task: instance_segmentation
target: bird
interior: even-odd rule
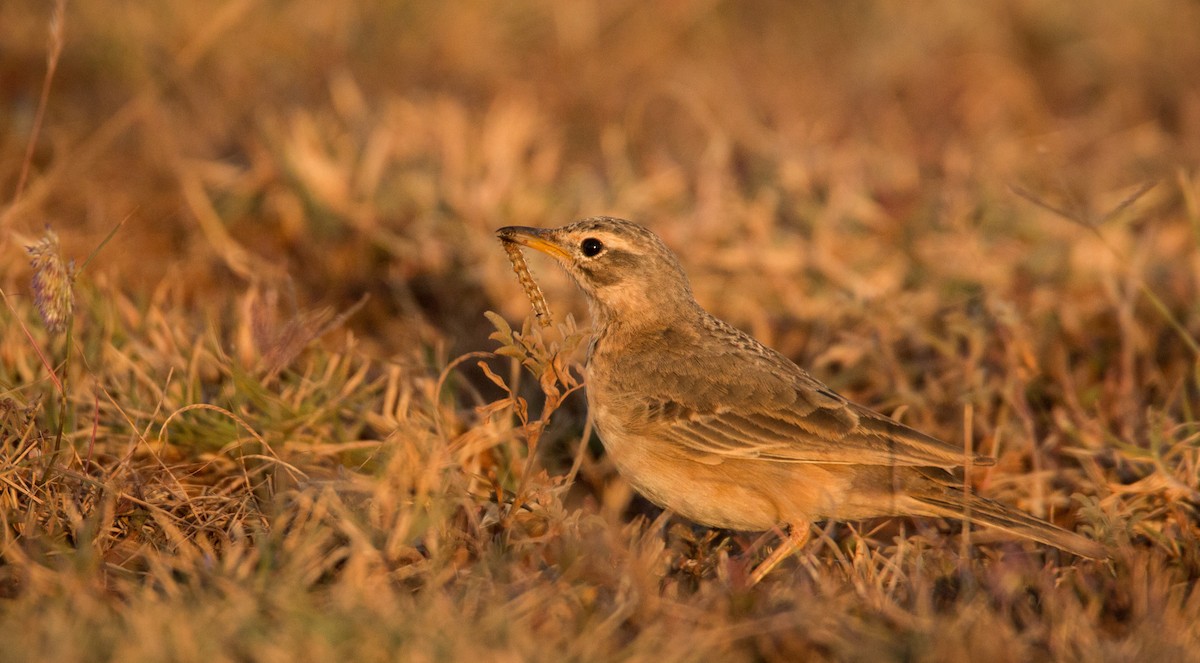
[[[566,270],[586,298],[593,329],[584,368],[587,404],[603,447],[622,477],[652,503],[704,526],[741,531],[782,531],[782,541],[749,575],[754,585],[808,542],[813,522],[907,516],[964,519],[1088,558],[1108,558],[1104,545],[1003,504],[965,491],[957,474],[966,465],[993,465],[992,457],[974,455],[843,397],[785,356],[701,308],[678,258],[657,235],[639,223],[600,215],[555,228],[508,226],[496,230],[498,239],[547,254]]]

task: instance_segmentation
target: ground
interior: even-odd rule
[[[1200,39],[1200,7],[1182,0],[785,3],[682,2],[264,2],[160,3],[79,1],[0,4],[0,624],[0,661],[449,660],[1180,660],[1200,657],[1200,452]],[[744,569],[775,540],[690,526],[637,499],[605,458],[587,423],[578,363],[589,325],[584,300],[547,258],[527,256],[557,323],[541,329],[493,231],[503,225],[554,226],[601,213],[644,222],[678,252],[703,306],[787,355],[849,397],[999,461],[970,473],[971,489],[1107,543],[1112,560],[1087,561],[949,521],[893,519],[816,525],[812,543],[754,588]]]

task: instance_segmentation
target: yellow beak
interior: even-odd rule
[[[551,238],[548,231],[530,227],[510,226],[497,229],[497,235],[502,241],[514,243],[537,250],[561,260],[568,261],[572,259],[572,255]]]

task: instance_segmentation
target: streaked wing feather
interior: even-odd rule
[[[801,392],[794,401],[749,411],[719,411],[708,413],[692,412],[685,416],[660,421],[669,424],[669,433],[689,454],[704,457],[706,462],[719,462],[720,458],[757,459],[804,463],[957,467],[964,463],[964,455],[962,450],[856,404],[823,396],[820,405],[815,405]],[[991,459],[977,455],[972,461],[978,465],[991,464]]]
[[[704,319],[713,343],[688,345],[686,354],[678,355],[676,345],[662,345],[623,356],[630,363],[653,357],[652,365],[632,364],[625,369],[628,374],[654,373],[658,399],[643,403],[635,425],[674,440],[683,452],[703,463],[719,463],[723,459],[763,459],[784,462],[859,465],[888,465],[958,467],[965,461],[962,449],[930,437],[870,409],[851,403],[783,356],[723,322],[711,317]],[[700,364],[707,368],[702,372],[678,370],[679,366]],[[978,455],[972,462],[979,465],[991,464],[989,459]]]

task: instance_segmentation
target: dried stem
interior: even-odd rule
[[[47,67],[24,158],[13,198],[14,203],[19,199],[24,189],[33,157],[34,151],[43,121],[52,81],[55,75],[64,44],[63,32],[65,9],[65,0],[57,0],[50,22],[50,34]]]

